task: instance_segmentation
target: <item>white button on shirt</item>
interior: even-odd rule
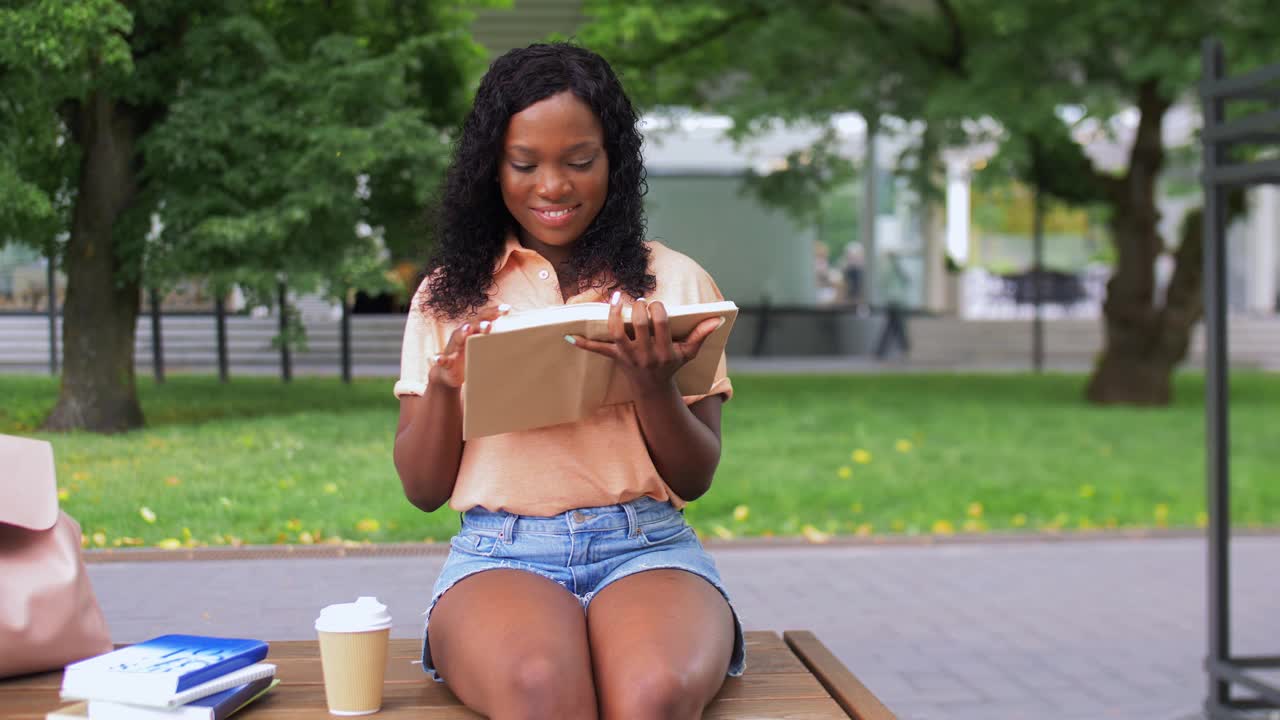
[[[544,269],[538,272],[538,277],[545,280],[550,277],[550,272]]]

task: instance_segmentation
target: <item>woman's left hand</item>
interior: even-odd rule
[[[628,336],[623,318],[621,292],[615,292],[612,298],[608,324],[610,341],[598,341],[574,335],[566,336],[567,341],[586,350],[611,358],[616,361],[639,395],[669,390],[677,371],[696,356],[705,341],[723,322],[723,318],[710,318],[698,324],[683,341],[673,341],[666,311],[661,302],[647,302],[642,299],[631,304],[631,321],[635,338]]]

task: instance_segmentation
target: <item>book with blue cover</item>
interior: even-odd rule
[[[64,698],[109,700],[151,706],[176,706],[263,677],[274,675],[274,665],[262,664],[255,670],[248,669],[267,656],[268,644],[259,640],[188,635],[165,635],[69,665],[65,669],[61,691]]]
[[[88,703],[88,716],[90,720],[223,720],[263,695],[281,681],[271,677],[267,677],[216,693],[175,708],[153,708],[101,700],[93,700]]]

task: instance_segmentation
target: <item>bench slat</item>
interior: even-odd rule
[[[743,718],[777,720],[837,720],[849,717],[833,699],[828,698],[776,699],[753,701],[742,701],[724,700],[713,702],[703,714],[703,720],[742,720]]]
[[[317,658],[317,640],[285,641],[274,640],[269,642],[268,662],[276,662],[287,659],[296,658]],[[421,639],[392,638],[388,644],[388,653],[390,658],[402,658],[410,660],[420,659],[421,649]]]
[[[883,705],[830,651],[811,631],[784,631],[783,639],[843,709],[856,720],[896,720],[896,716]]]
[[[747,674],[762,673],[794,673],[809,674],[809,670],[804,666],[776,632],[764,631],[753,631],[745,633],[747,664]]]
[[[853,717],[859,720],[895,720],[892,714],[809,632],[787,632],[783,637],[768,631],[747,632],[748,671],[742,678],[729,678],[704,715],[708,719],[749,718],[799,720],[838,720]],[[329,717],[323,691],[323,675],[316,641],[272,641],[268,660],[277,664],[282,684],[240,714],[246,720],[298,720]],[[462,706],[446,686],[430,681],[415,662],[420,654],[420,640],[396,639],[390,642],[383,710],[378,716],[390,720],[414,719],[469,720],[480,717]],[[44,713],[63,705],[58,699],[61,675],[60,671],[0,681],[0,720],[44,720]]]
[[[829,697],[828,693],[809,672],[793,673],[769,673],[758,671],[754,668],[742,678],[728,678],[718,697],[739,699],[744,698],[792,698]],[[290,686],[312,686],[321,687],[323,683],[323,670],[319,658],[277,660],[277,676]],[[419,667],[402,658],[394,658],[388,661],[385,678],[386,686],[399,685],[421,686],[447,693],[446,702],[456,702],[443,685],[430,681]],[[433,697],[427,704],[440,704]]]
[[[414,684],[385,685],[382,710],[376,716],[390,720],[408,720],[415,718],[481,719],[481,716],[462,706],[448,689],[438,683],[421,682]],[[299,718],[318,718],[329,717],[322,685],[283,683],[243,711],[245,720],[287,720]]]

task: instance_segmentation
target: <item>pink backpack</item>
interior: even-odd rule
[[[77,522],[59,509],[52,447],[49,442],[0,434],[0,677],[59,669],[69,663],[113,649],[105,619],[93,593],[81,554],[81,531]]]

